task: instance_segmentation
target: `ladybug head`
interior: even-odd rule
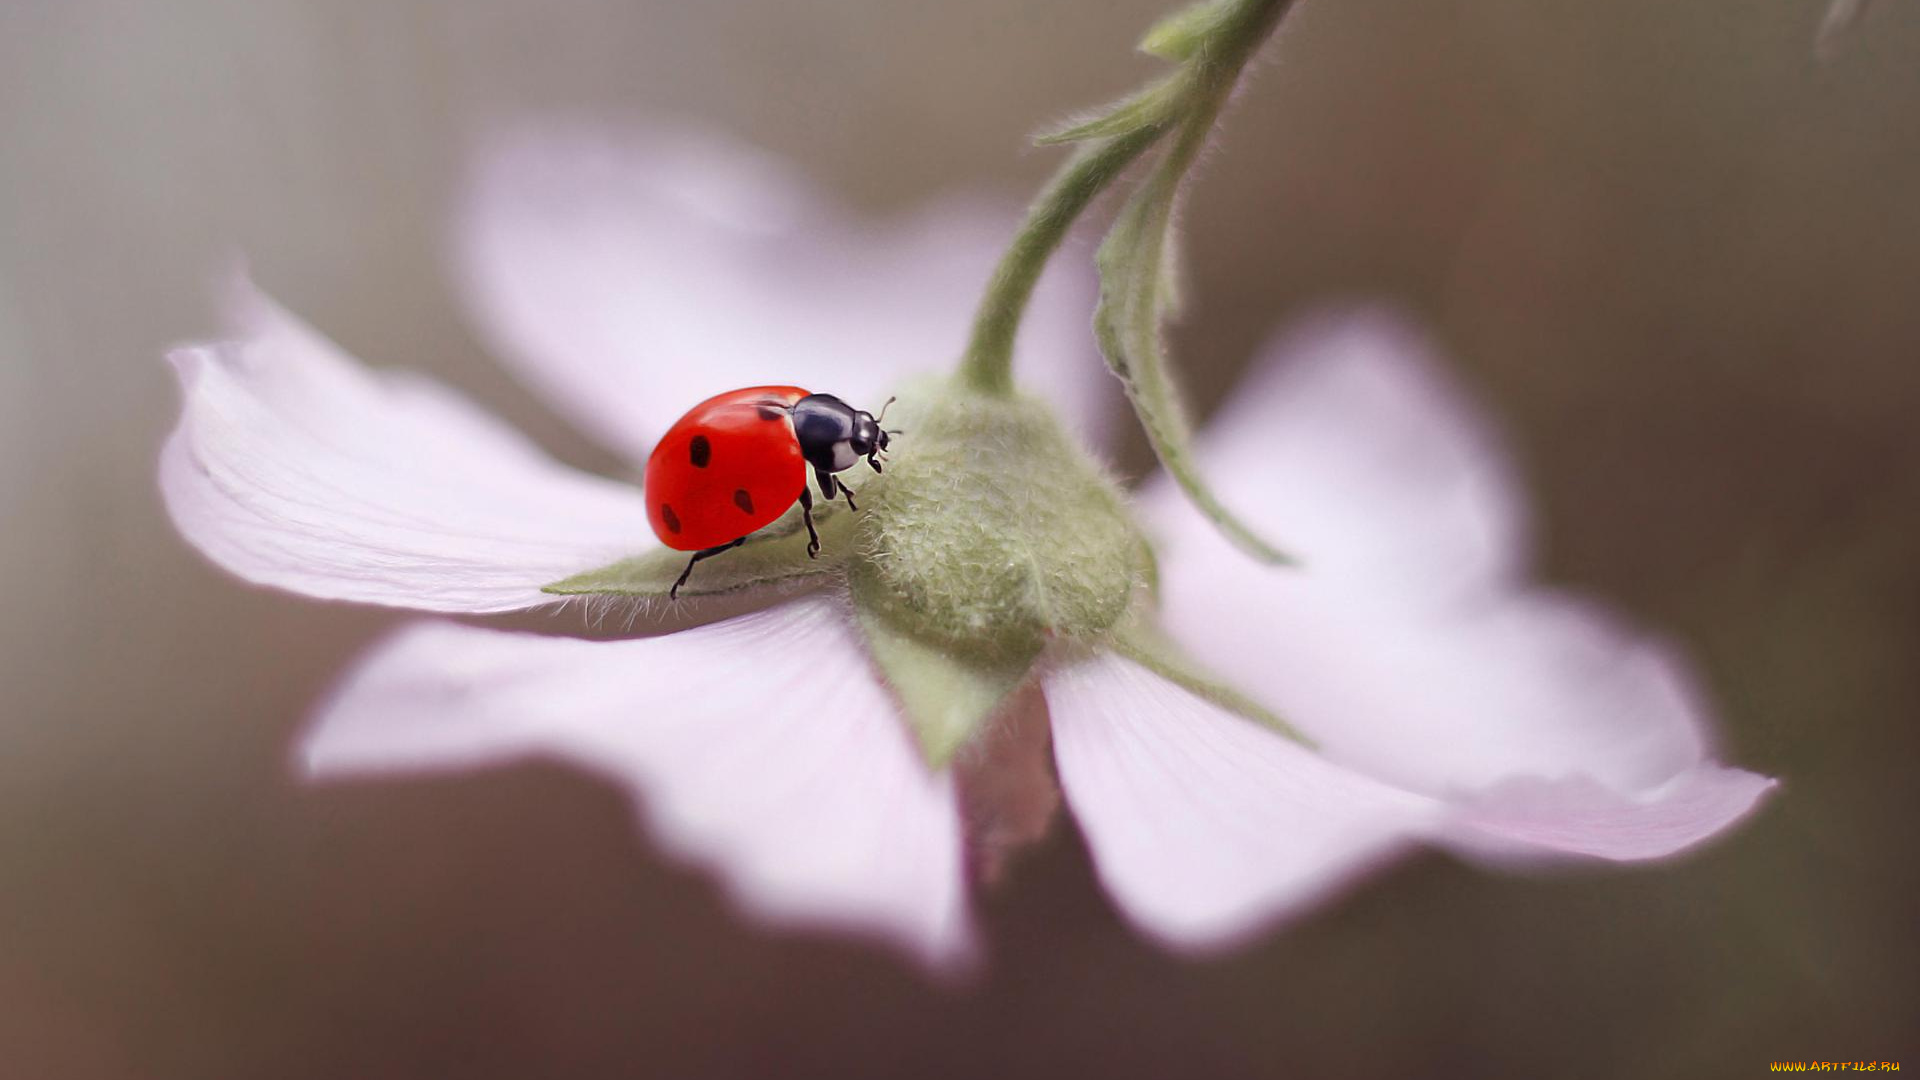
[[[842,472],[864,457],[877,472],[881,468],[878,455],[888,448],[892,433],[880,427],[880,417],[862,410],[855,410],[833,395],[815,394],[802,399],[791,408],[795,432],[805,460],[826,472]]]
[[[857,456],[870,458],[887,449],[890,441],[890,432],[880,427],[880,420],[884,415],[885,409],[884,405],[880,417],[860,410],[855,416],[853,436],[849,439],[851,448]]]

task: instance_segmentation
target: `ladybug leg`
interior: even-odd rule
[[[809,535],[808,553],[810,558],[817,558],[820,547],[820,541],[811,515],[812,505],[812,499],[811,492],[803,485],[799,498],[799,502],[803,512],[803,520]]]
[[[815,468],[816,479],[826,500],[830,500],[834,498],[836,490],[844,494],[850,508],[857,511],[857,506],[854,502],[853,497],[854,493],[847,487],[843,481],[839,481],[833,474],[823,469]]]
[[[699,561],[719,554],[739,546],[745,542],[745,536],[726,544],[701,550],[693,554],[685,568],[670,589],[670,600],[677,600],[677,591],[688,579],[694,567]]]

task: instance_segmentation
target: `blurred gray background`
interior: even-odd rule
[[[620,793],[552,766],[308,791],[288,777],[285,750],[310,701],[391,615],[247,590],[204,565],[165,523],[151,474],[177,403],[161,348],[213,330],[207,283],[241,249],[266,287],[360,358],[425,369],[466,389],[577,465],[612,464],[495,368],[462,316],[445,265],[451,202],[472,137],[502,117],[668,115],[716,124],[794,159],[857,206],[885,214],[956,186],[1025,198],[1057,159],[1022,138],[1045,122],[1116,95],[1158,69],[1130,49],[1160,0],[919,4],[868,0],[483,0],[427,2],[4,0],[0,14],[0,1074],[10,1077],[1115,1076],[1281,1075],[1748,1076],[1781,1058],[1902,1060],[1920,1069],[1920,889],[1914,847],[1920,634],[1920,8],[1882,3],[1829,66],[1812,58],[1817,1],[1308,0],[1232,111],[1189,216],[1193,305],[1176,341],[1203,413],[1277,322],[1327,296],[1383,292],[1424,312],[1511,432],[1539,506],[1544,575],[1600,593],[1691,647],[1724,709],[1729,758],[1786,781],[1774,803],[1720,846],[1677,865],[1506,879],[1430,856],[1408,862],[1293,930],[1214,963],[1178,963],[1132,937],[1101,898],[1068,822],[983,905],[995,966],[975,993],[937,991],[875,950],[826,938],[776,938],[736,924],[703,880],[638,849]]]

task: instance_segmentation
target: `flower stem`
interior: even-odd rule
[[[1015,336],[1042,270],[1076,219],[1095,198],[1169,131],[1181,131],[1170,154],[1179,160],[1179,167],[1157,173],[1176,181],[1198,152],[1251,52],[1268,36],[1292,0],[1213,0],[1177,14],[1150,32],[1142,48],[1183,61],[1183,68],[1168,82],[1154,86],[1083,129],[1098,135],[1084,140],[1039,195],[992,276],[978,308],[959,374],[969,387],[992,395],[1012,393],[1012,352]]]
[[[1080,144],[1038,197],[1012,243],[998,263],[978,309],[959,374],[972,389],[998,395],[1012,393],[1012,351],[1015,335],[1039,276],[1074,221],[1093,198],[1165,132],[1166,125],[1154,123],[1113,138]]]

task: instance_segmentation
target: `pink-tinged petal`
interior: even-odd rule
[[[1455,848],[1505,861],[1524,860],[1541,855],[1574,855],[1621,861],[1655,859],[1675,854],[1713,837],[1751,813],[1778,782],[1746,771],[1704,764],[1683,773],[1657,788],[1638,795],[1626,795],[1584,778],[1554,782],[1517,779],[1478,796],[1460,807],[1450,834]]]
[[[1303,910],[1436,827],[1442,807],[1435,801],[1390,787],[1334,764],[1289,740],[1205,701],[1125,660],[1109,654],[1050,673],[1044,680],[1062,789],[1089,844],[1102,882],[1130,919],[1144,931],[1172,946],[1195,950],[1229,947],[1282,918]]]
[[[609,131],[548,126],[505,133],[485,146],[461,223],[461,257],[470,305],[519,372],[605,442],[639,460],[662,431],[693,403],[735,385],[792,384],[838,395],[858,407],[876,409],[908,374],[951,370],[964,343],[972,309],[1018,218],[1012,207],[949,199],[899,221],[869,222],[848,214],[775,159],[712,135],[662,127]],[[1043,280],[1021,339],[1018,372],[1090,436],[1102,433],[1119,399],[1090,336],[1093,285],[1084,260],[1061,259]]]
[[[183,415],[162,452],[159,479],[166,504],[179,531],[213,561],[246,580],[319,597],[448,612],[491,612],[550,603],[539,587],[653,544],[639,490],[567,469],[448,389],[410,373],[364,369],[241,280],[230,296],[231,342],[180,348],[169,354],[184,391]]]
[[[607,776],[636,794],[653,834],[665,849],[716,870],[743,908],[770,921],[870,933],[901,945],[936,967],[964,964],[970,954],[960,815],[951,775],[928,773],[844,613],[833,600],[811,599],[659,638],[605,642],[501,632],[443,623],[416,624],[374,651],[321,711],[301,746],[309,773],[324,778],[402,770],[461,768],[536,755],[555,756]]]
[[[1259,372],[1221,431],[1209,431],[1201,459],[1237,505],[1255,506],[1273,534],[1307,554],[1303,568],[1278,570],[1253,565],[1177,498],[1156,498],[1164,626],[1196,656],[1315,739],[1328,758],[1409,790],[1471,803],[1516,782],[1561,796],[1588,787],[1611,793],[1608,814],[1685,813],[1692,796],[1663,809],[1661,800],[1691,791],[1689,776],[1711,776],[1711,712],[1679,655],[1593,603],[1556,591],[1525,588],[1518,580],[1521,515],[1485,425],[1393,319],[1367,312],[1318,325],[1319,352],[1294,356],[1291,368]],[[1316,486],[1330,507],[1304,509],[1307,544],[1282,531],[1282,509]],[[1738,813],[1697,817],[1726,825]]]
[[[1524,563],[1525,515],[1511,470],[1487,419],[1452,383],[1425,338],[1389,309],[1375,307],[1325,313],[1305,320],[1275,339],[1200,441],[1200,462],[1224,502],[1301,561],[1315,578],[1344,578],[1403,598],[1444,600],[1503,581]],[[1147,490],[1145,512],[1168,535],[1187,525],[1183,498],[1163,476]]]
[[[1673,651],[1638,637],[1597,606],[1546,591],[1491,597],[1453,611],[1397,607],[1328,583],[1286,578],[1255,567],[1207,569],[1184,564],[1170,575],[1164,566],[1164,622],[1172,634],[1216,670],[1304,731],[1329,757],[1405,787],[1448,798],[1482,790],[1516,776],[1556,779],[1587,776],[1623,793],[1650,790],[1707,759],[1709,713]]]

